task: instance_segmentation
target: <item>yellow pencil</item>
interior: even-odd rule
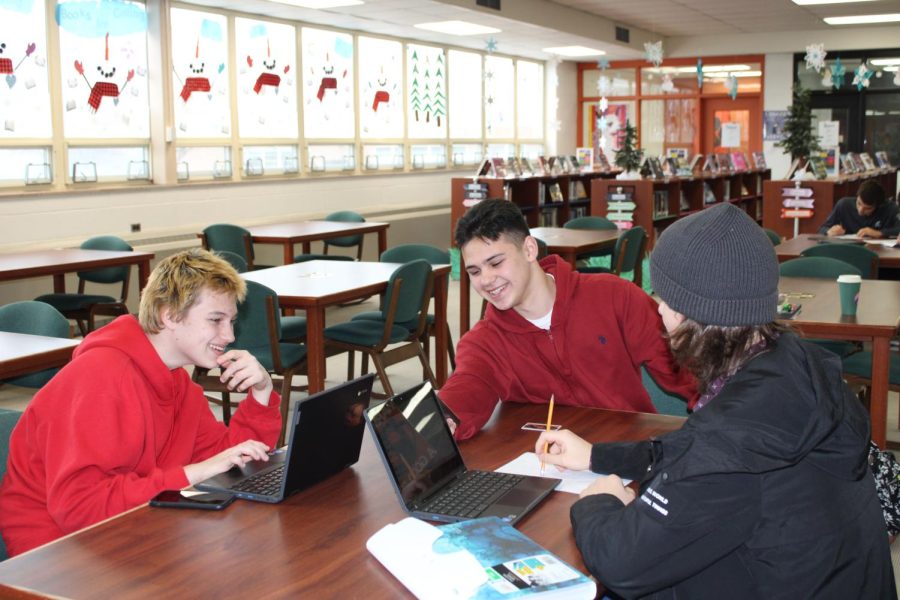
[[[549,404],[548,415],[546,425],[546,430],[548,433],[551,429],[554,403],[554,395],[551,395],[550,403]],[[545,440],[544,450],[544,454],[547,454],[549,449],[549,444]],[[544,472],[544,462],[542,459],[540,466],[540,472],[542,476]]]

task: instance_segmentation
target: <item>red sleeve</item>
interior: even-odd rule
[[[239,443],[250,439],[260,441],[274,449],[281,431],[280,395],[273,390],[266,406],[258,403],[251,393],[239,405],[237,410],[231,419],[228,427],[216,419],[210,410],[203,410],[198,423],[192,463],[199,462]],[[203,398],[203,405],[207,400]]]

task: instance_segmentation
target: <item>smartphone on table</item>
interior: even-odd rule
[[[210,492],[198,493],[185,490],[167,490],[160,493],[149,502],[150,506],[170,508],[190,508],[208,510],[221,510],[233,502],[235,498],[233,494],[226,492]]]

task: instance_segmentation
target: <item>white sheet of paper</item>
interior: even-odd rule
[[[845,235],[835,236],[839,239],[852,240],[862,240],[868,245],[878,245],[888,247],[894,247],[897,243],[896,238],[882,239],[864,238],[860,238],[855,234],[843,234]]]
[[[540,462],[534,452],[526,452],[515,459],[498,468],[497,472],[552,478],[558,478],[562,480],[556,490],[575,494],[579,494],[594,481],[604,475],[588,471],[577,471],[569,470],[561,471],[553,465],[545,464],[543,476],[540,472]],[[624,485],[628,485],[632,480],[623,480]]]
[[[726,148],[736,148],[741,146],[741,125],[737,122],[727,122],[722,124],[721,129],[721,139],[720,146]]]

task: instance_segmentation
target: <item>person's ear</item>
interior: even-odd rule
[[[527,260],[532,261],[536,260],[538,255],[538,246],[537,241],[534,237],[529,235],[524,240],[523,246]]]
[[[175,311],[170,307],[165,306],[159,309],[159,320],[162,325],[164,329],[172,329],[178,321]]]

